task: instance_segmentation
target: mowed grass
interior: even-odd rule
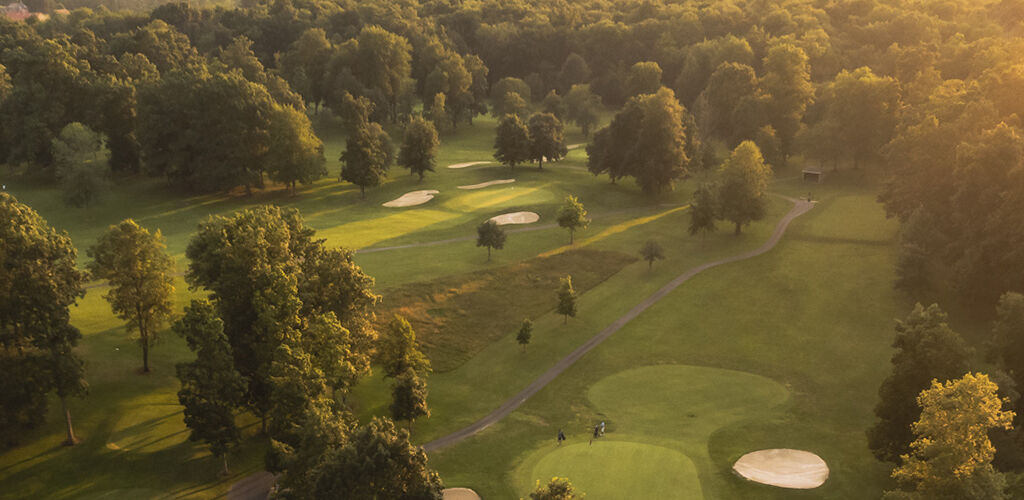
[[[693,366],[657,365],[626,370],[604,378],[590,387],[587,397],[606,426],[606,435],[590,443],[590,429],[577,430],[569,442],[584,441],[565,450],[545,442],[516,468],[516,479],[520,491],[525,491],[537,480],[543,480],[551,474],[573,478],[589,498],[608,499],[633,497],[671,499],[704,498],[694,461],[708,462],[707,439],[719,429],[756,415],[763,418],[777,413],[777,407],[790,396],[786,388],[769,379],[745,372]]]
[[[533,466],[531,477],[536,477],[540,484],[545,484],[551,477],[568,477],[579,491],[585,492],[588,500],[612,500],[632,498],[647,498],[665,500],[699,500],[703,498],[695,468],[691,460],[681,453],[665,447],[624,441],[606,441],[602,439],[593,445],[585,443],[567,444],[546,454]],[[539,483],[535,482],[528,489],[535,487]]]
[[[559,427],[582,433],[607,416],[607,409],[588,398],[594,385],[609,376],[646,365],[681,364],[748,372],[772,380],[788,389],[792,397],[774,411],[753,410],[713,431],[699,448],[683,448],[696,465],[704,498],[877,498],[889,484],[887,465],[876,462],[868,451],[864,431],[872,423],[878,385],[888,372],[893,319],[904,315],[909,305],[891,289],[896,223],[887,220],[875,200],[875,187],[843,173],[830,178],[831,184],[814,187],[814,196],[821,201],[814,210],[794,221],[780,245],[765,255],[705,271],[667,296],[582,359],[512,415],[461,444],[433,454],[433,461],[449,484],[474,488],[486,497],[511,498],[525,495],[524,485],[537,478],[524,479],[516,470],[534,451],[551,445]],[[746,452],[775,446],[813,450],[829,464],[833,474],[821,489],[794,491],[753,484],[733,476],[730,465]],[[806,194],[806,186],[793,180],[774,185],[779,192]],[[660,432],[657,441],[635,440],[666,447],[673,430],[652,428]],[[752,226],[746,236],[763,235],[773,219]],[[646,295],[638,289],[628,291],[633,299]],[[616,314],[611,311],[603,315],[606,325]],[[630,267],[609,281],[628,276]],[[685,426],[685,416],[676,425]]]

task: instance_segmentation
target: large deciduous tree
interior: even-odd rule
[[[688,227],[688,231],[690,235],[700,234],[704,236],[716,230],[716,226],[715,222],[718,215],[718,202],[716,190],[713,185],[706,183],[702,183],[694,193],[690,209],[690,222]]]
[[[345,445],[328,451],[320,464],[313,473],[309,484],[311,497],[317,499],[347,498],[353,500],[372,500],[384,498],[403,500],[441,500],[443,486],[437,473],[428,468],[426,452],[410,444],[408,431],[396,429],[389,419],[375,418],[370,422],[358,429]]]
[[[158,333],[171,314],[174,292],[173,280],[174,262],[165,252],[166,247],[161,232],[151,233],[131,219],[127,219],[115,226],[111,226],[87,252],[93,260],[88,267],[95,277],[106,280],[112,289],[103,297],[111,304],[113,312],[121,319],[127,321],[129,332],[134,331],[138,333],[143,359],[143,373],[149,373],[149,351],[158,339]]]
[[[346,141],[346,148],[340,158],[342,166],[340,175],[341,179],[352,183],[360,187],[361,196],[365,198],[365,188],[378,186],[382,183],[393,161],[394,151],[389,136],[378,123],[369,121],[369,114],[373,107],[364,98],[354,99],[349,96],[349,114],[346,119],[349,135]]]
[[[735,223],[735,234],[740,234],[742,226],[763,218],[766,210],[768,182],[771,176],[771,169],[765,163],[757,146],[751,141],[745,141],[736,147],[721,169],[721,178],[717,197],[720,217]]]
[[[994,500],[1007,498],[1005,493],[1006,479],[991,465],[996,451],[989,439],[989,432],[998,429],[1011,429],[1014,412],[1002,410],[1003,402],[997,393],[999,388],[987,375],[966,373],[962,378],[941,383],[932,379],[930,388],[923,390],[916,399],[921,409],[919,417],[912,427],[915,439],[910,445],[911,453],[902,455],[902,464],[893,471],[892,475],[904,489],[887,492],[884,498],[890,500],[960,499]]]
[[[649,263],[649,270],[652,269],[655,260],[665,259],[664,250],[656,240],[650,239],[644,243],[639,252],[642,258]]]
[[[588,159],[588,168],[593,174],[607,173],[613,180],[627,176],[633,176],[644,192],[656,197],[674,188],[674,181],[686,174],[690,159],[687,153],[687,135],[695,132],[687,130],[684,124],[685,110],[676,99],[672,91],[666,88],[662,88],[655,93],[631,98],[608,126],[596,132],[592,143],[587,147]]]
[[[397,421],[404,420],[408,422],[410,431],[415,418],[431,416],[427,401],[428,391],[424,376],[412,368],[409,368],[397,376],[392,386],[392,401],[389,407],[392,418]]]
[[[550,113],[535,113],[529,117],[527,124],[530,142],[530,159],[537,162],[539,168],[543,168],[543,161],[553,161],[564,157],[567,152],[567,147],[565,143],[563,126],[560,120]]]
[[[494,158],[502,164],[513,168],[516,164],[530,160],[530,139],[528,130],[516,114],[506,114],[500,119],[496,132],[494,147]]]
[[[565,109],[566,120],[574,123],[579,126],[583,134],[584,138],[588,138],[592,127],[598,123],[598,112],[600,108],[600,98],[592,93],[589,84],[576,84],[569,89],[563,100]]]
[[[191,287],[207,289],[224,326],[236,368],[248,381],[245,405],[264,419],[272,406],[272,367],[279,348],[287,342],[293,351],[303,351],[307,344],[340,344],[330,353],[344,353],[346,365],[338,371],[340,379],[350,379],[369,372],[370,355],[376,336],[369,324],[370,309],[379,299],[371,290],[373,281],[352,262],[352,253],[343,249],[327,249],[294,209],[284,210],[274,206],[262,206],[238,212],[230,217],[215,216],[202,223],[186,249],[190,263],[186,278]],[[311,356],[310,361],[321,373],[331,373],[330,360],[317,361],[317,356]],[[332,313],[348,335],[340,332],[327,313]]]
[[[66,444],[77,443],[66,398],[85,394],[84,365],[74,350],[80,336],[78,330],[69,324],[71,306],[84,295],[83,282],[86,276],[76,268],[77,251],[66,233],[58,233],[36,212],[7,193],[0,193],[0,284],[0,403],[0,438],[5,444],[17,442],[26,430],[36,427],[45,419],[48,393],[55,390],[63,406],[67,435]]]
[[[102,191],[107,188],[110,170],[109,165],[109,151],[102,136],[81,123],[73,122],[63,128],[58,137],[54,138],[51,145],[56,166],[56,175],[62,188],[64,200],[68,205],[79,207],[87,206],[97,199]]]
[[[968,349],[963,340],[946,323],[947,316],[935,303],[927,308],[918,304],[903,322],[898,320],[895,328],[897,333],[893,345],[896,351],[892,358],[893,372],[883,382],[879,390],[880,399],[874,410],[879,420],[867,433],[869,446],[877,459],[894,462],[910,451],[909,445],[914,439],[911,426],[920,417],[920,409],[915,403],[916,396],[930,385],[931,380],[947,381],[962,376],[967,370]]]
[[[899,83],[893,78],[876,76],[868,67],[862,67],[850,72],[845,70],[839,73],[825,89],[824,98],[827,109],[825,119],[838,124],[838,137],[847,153],[852,156],[855,168],[860,165],[861,160],[877,155],[884,145],[890,141],[894,132],[900,101]]]
[[[419,374],[427,374],[430,370],[430,362],[418,347],[414,330],[406,319],[400,316],[396,315],[388,325],[380,340],[378,351],[378,357],[383,367],[385,377],[397,377],[410,369]]]
[[[185,339],[189,347],[196,355],[195,361],[177,364],[177,376],[182,384],[177,396],[184,409],[185,424],[190,430],[189,440],[206,442],[213,456],[223,458],[223,473],[228,474],[228,452],[240,443],[241,433],[235,422],[235,412],[243,407],[247,383],[235,368],[229,343],[223,329],[223,322],[217,317],[215,307],[208,300],[194,300],[185,309],[184,316],[173,325],[173,331]]]
[[[424,177],[426,172],[434,172],[435,160],[439,143],[437,131],[432,123],[422,117],[418,116],[411,119],[405,128],[403,142],[398,155],[398,163],[405,168],[409,169],[411,174],[418,175],[420,182]]]
[[[783,159],[787,159],[792,151],[793,142],[808,105],[813,101],[814,92],[810,79],[808,59],[805,51],[791,42],[780,42],[769,48],[763,62],[764,74],[760,81],[761,87],[766,96],[770,123],[778,133]]]
[[[365,86],[377,92],[381,97],[381,105],[392,122],[396,122],[398,117],[398,102],[403,92],[410,90],[405,86],[411,72],[411,46],[406,38],[388,31],[378,26],[366,26],[358,36],[357,73]]]

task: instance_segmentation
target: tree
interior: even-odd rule
[[[492,113],[496,113],[501,112],[505,114],[511,114],[522,117],[528,113],[530,108],[528,102],[519,93],[513,92],[505,93],[500,102],[495,102],[492,109]]]
[[[643,115],[632,150],[636,164],[633,175],[643,191],[656,197],[665,191],[671,191],[674,186],[674,181],[687,173],[687,166],[690,160],[686,152],[686,135],[696,131],[687,131],[682,123],[685,110],[679,103],[671,89],[662,88],[655,93],[641,98]]]
[[[408,431],[396,429],[392,421],[375,417],[370,423],[358,429],[344,446],[327,451],[320,464],[316,467],[308,484],[312,498],[325,500],[339,498],[354,500],[372,500],[386,498],[400,500],[441,500],[443,486],[437,473],[428,468],[426,455],[423,450],[410,444]]]
[[[814,92],[810,79],[808,58],[804,50],[789,42],[782,42],[770,47],[763,61],[764,75],[761,80],[761,86],[768,99],[769,120],[777,133],[780,141],[783,160],[787,160],[792,150],[792,145],[807,106],[813,99]]]
[[[323,143],[313,132],[309,119],[304,112],[289,106],[276,107],[270,126],[270,139],[265,159],[269,176],[272,180],[288,185],[293,195],[297,182],[308,185],[328,174],[325,164]]]
[[[398,163],[409,170],[411,174],[419,175],[419,180],[422,181],[426,172],[433,172],[439,142],[437,132],[433,124],[422,117],[418,116],[411,119],[406,126],[402,145],[399,152]]]
[[[589,67],[583,57],[576,53],[570,53],[566,58],[559,72],[557,77],[560,87],[563,92],[579,84],[585,84],[590,80],[591,72]]]
[[[662,70],[656,62],[648,61],[635,63],[630,69],[626,81],[626,92],[629,97],[645,94],[652,94],[658,91],[661,86]]]
[[[564,316],[564,323],[567,323],[568,317],[575,317],[577,312],[577,295],[572,285],[571,276],[567,276],[560,280],[560,287],[558,291],[558,304],[556,309],[557,313]]]
[[[414,330],[406,319],[399,315],[395,315],[380,340],[380,345],[378,349],[378,357],[382,365],[385,377],[397,377],[410,369],[420,374],[424,374],[430,371],[430,362],[418,348]]]
[[[493,220],[488,220],[478,225],[477,230],[478,236],[476,244],[477,247],[486,246],[488,250],[488,262],[490,261],[492,249],[502,249],[506,240],[506,234],[502,228]]]
[[[513,168],[516,164],[530,160],[530,142],[528,130],[516,114],[507,114],[502,117],[496,130],[494,158],[502,164]]]
[[[82,361],[74,351],[80,336],[78,330],[69,324],[70,309],[84,293],[83,284],[86,276],[76,268],[77,253],[67,233],[57,232],[37,213],[5,192],[0,192],[0,263],[0,283],[8,284],[0,289],[0,371],[4,376],[0,388],[0,437],[6,442],[16,442],[24,432],[44,422],[47,408],[46,394],[55,390],[63,406],[67,433],[66,445],[77,442],[65,398],[84,395],[86,388]]]
[[[209,446],[212,456],[223,458],[223,473],[228,474],[227,453],[240,442],[240,431],[235,422],[235,411],[243,406],[246,387],[246,381],[235,368],[228,339],[224,332],[223,323],[217,316],[214,307],[208,300],[192,300],[185,310],[184,316],[173,324],[174,332],[185,339],[189,347],[196,355],[195,361],[177,364],[177,376],[182,384],[177,396],[184,409],[185,424],[190,430],[189,440],[205,442]]]
[[[893,372],[883,382],[879,390],[880,399],[874,410],[879,420],[867,433],[869,446],[877,459],[893,462],[910,451],[910,443],[914,440],[910,427],[920,417],[920,409],[915,403],[915,397],[935,379],[942,381],[950,380],[962,376],[967,370],[968,349],[963,340],[946,323],[946,315],[935,303],[926,308],[918,304],[903,322],[898,320],[895,328],[897,333],[893,345],[897,352],[892,356]]]
[[[159,330],[171,315],[175,288],[173,284],[174,263],[172,258],[165,253],[166,246],[161,232],[151,233],[131,219],[127,219],[115,226],[111,226],[87,252],[93,260],[89,265],[89,269],[96,278],[107,280],[112,289],[103,297],[111,304],[114,312],[119,318],[128,322],[128,332],[137,331],[143,356],[143,373],[149,373],[149,350],[157,342]]]
[[[544,159],[551,161],[564,157],[567,151],[562,123],[553,115],[549,113],[535,113],[529,117],[527,125],[530,143],[530,159],[538,163],[538,167],[542,169]]]
[[[356,73],[367,88],[377,91],[381,97],[381,101],[391,122],[396,122],[398,115],[398,102],[401,95],[406,89],[404,85],[411,72],[411,46],[406,38],[390,32],[379,26],[365,26],[358,36],[357,69]]]
[[[350,110],[350,134],[346,141],[346,148],[340,158],[342,164],[341,179],[360,186],[361,197],[365,198],[365,188],[379,186],[387,175],[388,170],[393,161],[393,148],[389,136],[378,123],[370,122],[368,115],[371,108],[362,98],[358,101],[350,97],[348,106]]]
[[[59,136],[52,141],[53,154],[57,167],[57,176],[62,187],[64,200],[68,205],[79,207],[87,206],[97,199],[101,192],[106,189],[109,172],[109,151],[106,147],[102,136],[81,123],[73,122],[63,128]]]
[[[989,432],[996,429],[1011,429],[1014,412],[1002,410],[1003,402],[997,394],[998,387],[987,375],[966,373],[962,378],[941,383],[936,380],[931,380],[931,387],[921,392],[916,401],[921,408],[920,417],[912,426],[916,438],[910,445],[911,453],[902,455],[903,464],[893,470],[892,475],[904,489],[887,492],[885,499],[1006,499],[1005,491],[1006,479],[991,466],[995,451],[989,438]]]
[[[536,483],[534,491],[530,493],[530,500],[566,500],[583,499],[584,493],[577,493],[576,489],[567,478],[554,477],[545,485],[541,487],[539,479]]]
[[[591,92],[589,84],[576,84],[571,87],[565,97],[564,102],[566,120],[574,123],[581,128],[584,138],[589,137],[590,130],[594,125],[598,123],[598,111],[600,107],[600,98]]]
[[[763,218],[766,208],[768,181],[771,175],[771,170],[764,162],[759,149],[752,141],[745,141],[736,147],[721,168],[721,179],[717,198],[721,218],[731,221],[735,224],[735,234],[740,234],[742,226]]]
[[[654,240],[652,239],[646,241],[639,251],[640,254],[644,260],[648,261],[649,265],[649,271],[653,266],[653,261],[658,260],[665,259],[663,247]]]
[[[425,380],[412,368],[408,368],[396,378],[392,388],[392,402],[389,409],[393,420],[408,420],[410,432],[414,420],[419,417],[430,417],[430,411],[427,404],[427,386]]]
[[[523,352],[525,352],[527,346],[530,342],[532,337],[533,323],[528,319],[524,319],[516,336],[516,340],[522,347]]]
[[[1014,292],[1005,292],[999,299],[996,310],[997,314],[993,327],[991,349],[992,358],[997,359],[1018,387],[1024,387],[1024,295]],[[1019,419],[1024,414],[1024,401],[1018,400],[1015,408]]]
[[[690,235],[700,234],[704,236],[716,230],[715,220],[718,214],[718,202],[714,186],[710,184],[702,183],[695,192],[690,211],[690,222],[688,231]]]
[[[447,97],[445,93],[440,92],[434,95],[427,112],[431,122],[434,124],[436,131],[446,132],[450,129],[449,125],[447,103]]]
[[[296,90],[301,94],[305,101],[313,105],[316,111],[326,96],[327,72],[330,58],[334,49],[324,30],[320,28],[309,28],[300,34],[287,51],[279,55],[279,65],[281,73]]]
[[[575,231],[585,229],[588,227],[590,220],[584,207],[575,196],[569,194],[564,201],[557,215],[557,222],[560,228],[568,229],[570,233],[570,245],[572,245]]]
[[[746,97],[755,95],[758,91],[758,82],[754,69],[745,64],[733,62],[726,62],[719,65],[710,76],[705,92],[707,99],[709,117],[711,124],[709,132],[728,139],[733,144],[737,144],[741,140],[750,137],[738,137],[738,132],[742,129],[733,121],[737,106]]]
[[[496,117],[500,117],[506,114],[515,114],[526,106],[526,103],[531,100],[531,91],[529,85],[521,79],[510,77],[505,77],[500,80],[491,87],[492,115]],[[518,100],[510,101],[508,96],[515,93]],[[517,107],[510,108],[508,106],[510,102],[515,102]]]
[[[190,260],[186,280],[193,289],[201,287],[210,292],[210,299],[216,307],[230,345],[235,368],[248,382],[245,405],[263,419],[265,431],[268,413],[272,406],[272,367],[279,349],[286,341],[293,352],[303,352],[305,342],[316,345],[310,335],[328,338],[322,342],[336,344],[325,356],[343,355],[353,374],[368,374],[376,335],[369,323],[370,310],[380,300],[372,291],[373,282],[352,260],[352,252],[341,248],[329,249],[304,222],[296,210],[264,205],[237,212],[229,217],[215,216],[203,222],[187,246],[186,255]],[[327,334],[323,330],[335,330],[332,324],[316,329],[317,316],[326,316],[321,322],[329,323],[330,312],[349,335],[338,332]],[[330,373],[314,354],[308,362],[324,374],[326,384],[333,383],[325,378]]]
[[[893,77],[878,77],[867,67],[861,67],[852,72],[844,70],[825,88],[825,100],[827,104],[826,119],[838,124],[838,137],[846,151],[853,157],[855,168],[859,166],[862,159],[876,155],[892,138],[897,123],[897,112],[900,106],[899,84]]]
[[[543,112],[552,114],[553,115],[560,120],[564,120],[566,111],[565,105],[563,103],[563,98],[552,88],[545,97],[542,103],[543,107]]]

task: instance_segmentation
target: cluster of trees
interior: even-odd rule
[[[494,146],[494,157],[499,163],[513,168],[520,163],[530,161],[537,162],[538,168],[542,170],[544,161],[554,161],[564,157],[567,152],[565,141],[563,124],[554,114],[547,112],[537,112],[530,115],[525,125],[518,114],[510,113],[503,115],[496,129],[496,136]]]
[[[1021,346],[1024,335],[1024,295],[1008,292],[1000,300],[992,333],[979,356],[948,324],[946,315],[936,304],[926,307],[918,304],[905,320],[897,321],[892,374],[882,383],[875,411],[878,420],[867,432],[869,445],[877,459],[898,464],[892,473],[900,488],[888,493],[886,498],[1007,498],[1007,473],[1019,473],[1024,467],[1024,450],[1020,418],[1024,409],[1018,388],[1023,381],[1024,367]]]

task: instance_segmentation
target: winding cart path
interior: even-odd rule
[[[425,444],[423,448],[428,452],[436,451],[460,442],[478,433],[512,413],[528,399],[546,386],[587,353],[619,330],[647,309],[684,283],[703,271],[722,265],[756,257],[769,251],[777,245],[791,222],[813,208],[814,202],[782,196],[795,205],[778,223],[770,238],[759,247],[744,253],[699,265],[686,271],[645,299],[557,363],[521,391],[507,400],[495,410],[467,427]],[[248,476],[233,485],[226,497],[230,500],[265,500],[273,481],[273,476],[265,471]]]

